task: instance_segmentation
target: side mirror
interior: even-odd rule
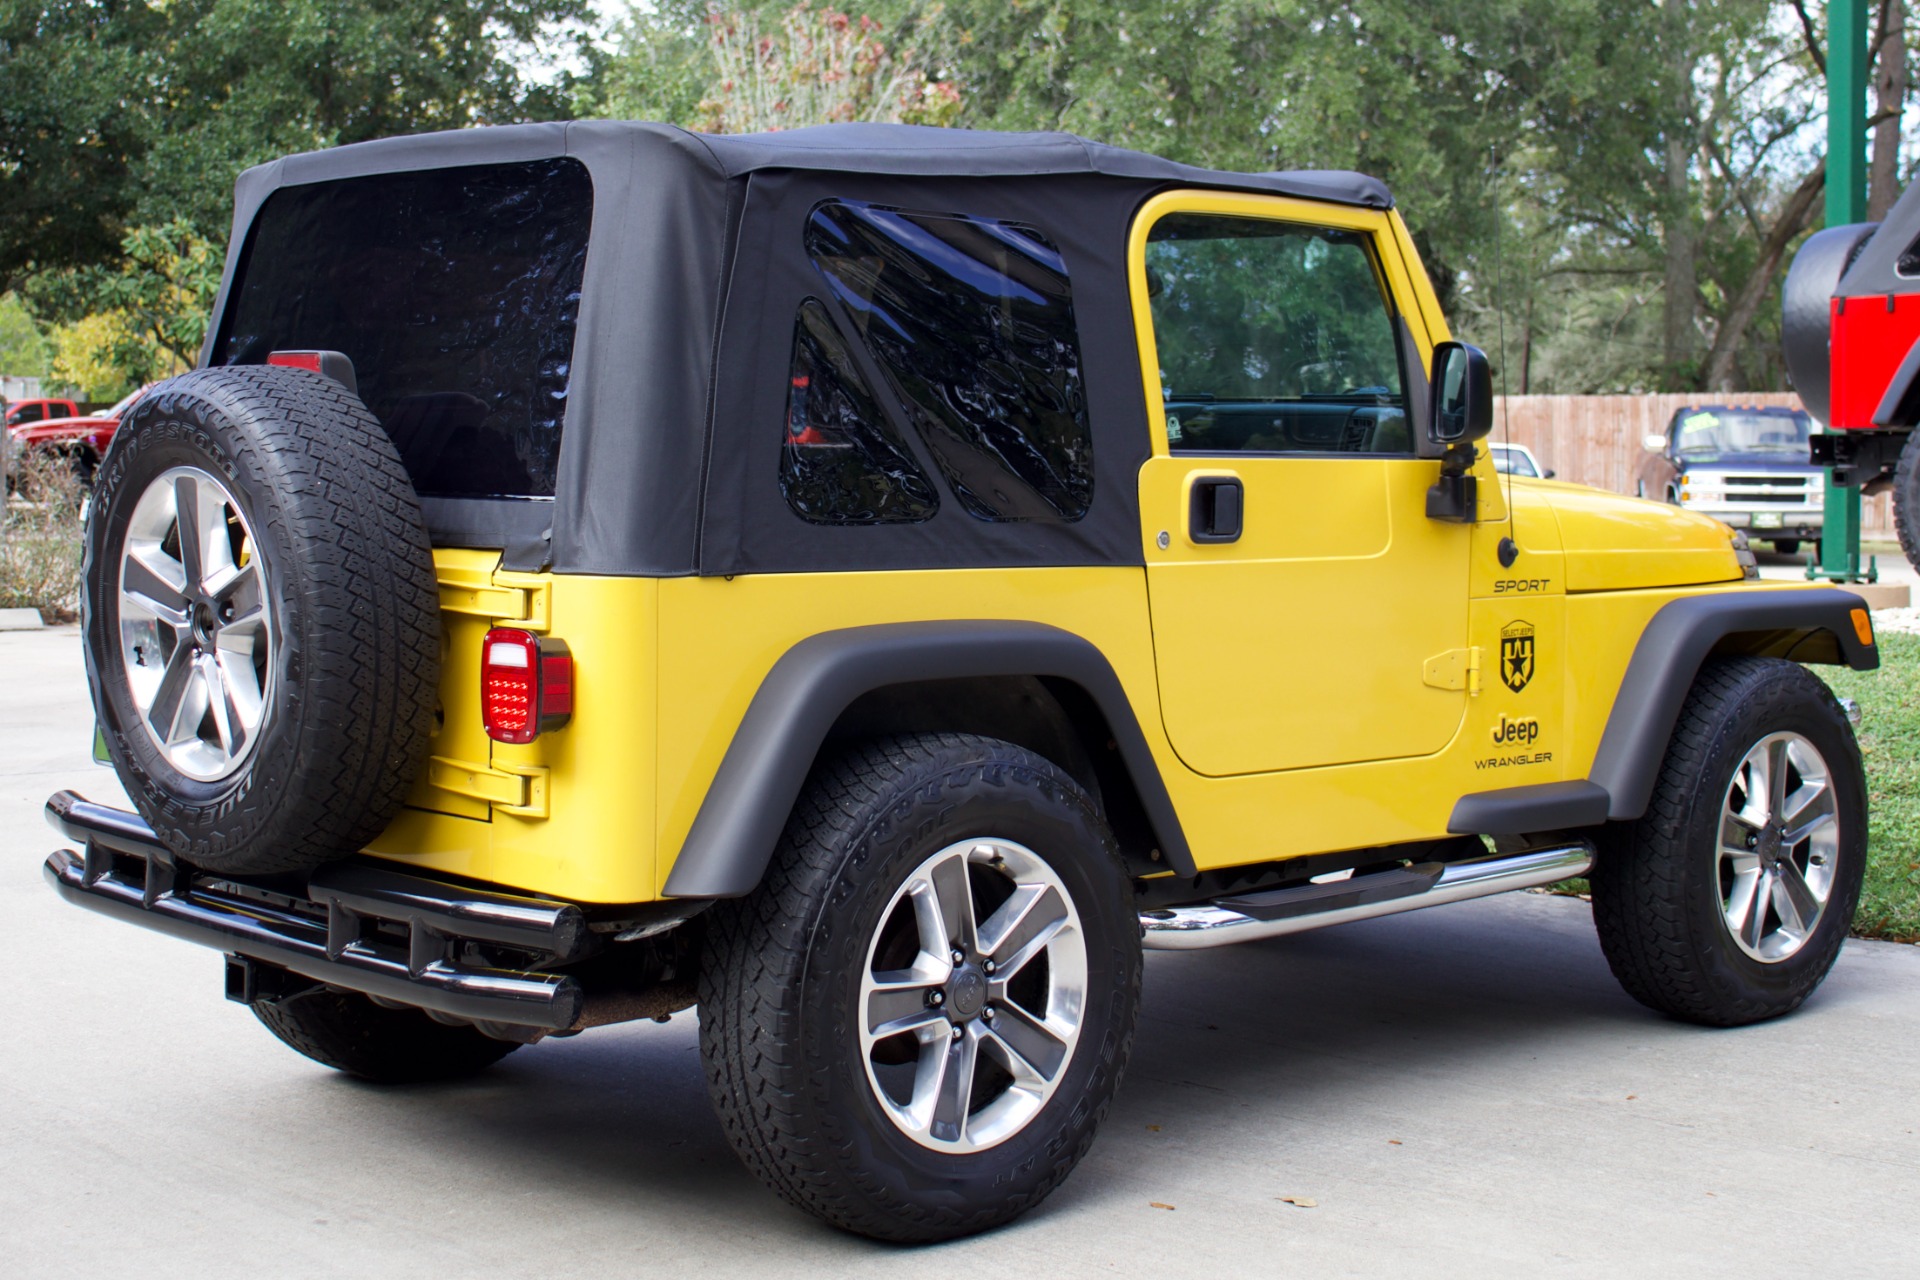
[[[1549,468],[1545,470],[1542,479],[1555,479],[1556,473],[1554,469]]]
[[[1643,445],[1646,450],[1657,453],[1663,453],[1667,446],[1667,437],[1663,434],[1654,433],[1643,436]]]
[[[1437,345],[1434,350],[1429,439],[1438,444],[1470,443],[1488,436],[1493,424],[1493,390],[1489,363],[1483,351],[1468,344],[1448,341]]]

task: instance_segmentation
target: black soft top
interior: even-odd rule
[[[1915,292],[1920,286],[1909,261],[1907,274],[1900,270],[1901,258],[1910,256],[1916,244],[1920,244],[1920,181],[1909,185],[1840,279],[1832,297],[1853,297]]]
[[[509,566],[583,573],[664,575],[825,569],[1140,563],[1136,473],[1148,450],[1143,392],[1124,277],[1125,231],[1141,201],[1171,186],[1240,190],[1380,209],[1393,205],[1384,184],[1354,172],[1304,171],[1245,174],[1202,169],[1060,133],[1003,133],[878,124],[834,125],[769,134],[710,136],[652,123],[594,121],[480,128],[375,141],[278,159],[240,175],[227,267],[201,363],[214,361],[236,265],[261,206],[280,188],[406,171],[575,158],[593,180],[592,224],[553,499],[427,499],[436,544],[503,547]],[[809,527],[793,517],[774,489],[795,308],[813,276],[800,246],[799,221],[814,201],[839,198],[1032,222],[1060,246],[1074,281],[1096,458],[1094,507],[1081,521],[1000,525],[968,518],[952,503],[925,526],[862,528]]]

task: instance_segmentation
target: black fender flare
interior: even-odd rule
[[[1876,646],[1858,637],[1850,614],[1868,607],[1858,594],[1832,587],[1788,591],[1740,590],[1679,598],[1660,607],[1643,632],[1620,685],[1589,776],[1609,797],[1606,817],[1619,821],[1643,816],[1680,711],[1702,664],[1721,641],[1735,634],[1761,636],[1758,646],[1746,650],[1808,662],[1842,663],[1856,670],[1871,670],[1880,665]],[[1829,648],[1820,636],[1832,636],[1833,647]]]
[[[793,646],[775,663],[753,698],[712,781],[664,887],[666,897],[721,898],[742,896],[757,887],[817,755],[835,721],[859,696],[888,686],[927,680],[997,676],[1056,677],[1079,685],[1101,710],[1150,821],[1166,864],[1179,874],[1194,875],[1192,857],[1172,803],[1128,697],[1104,654],[1085,638],[1049,625],[1016,621],[965,620],[872,625],[818,633]]]

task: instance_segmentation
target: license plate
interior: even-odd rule
[[[1782,524],[1782,515],[1778,512],[1756,512],[1752,518],[1752,527],[1759,528],[1779,528]]]

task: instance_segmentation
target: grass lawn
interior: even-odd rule
[[[1856,699],[1864,715],[1859,732],[1869,782],[1870,842],[1866,883],[1855,925],[1856,936],[1920,943],[1920,635],[1880,634],[1881,669],[1864,673],[1833,667],[1814,667],[1839,696]]]

